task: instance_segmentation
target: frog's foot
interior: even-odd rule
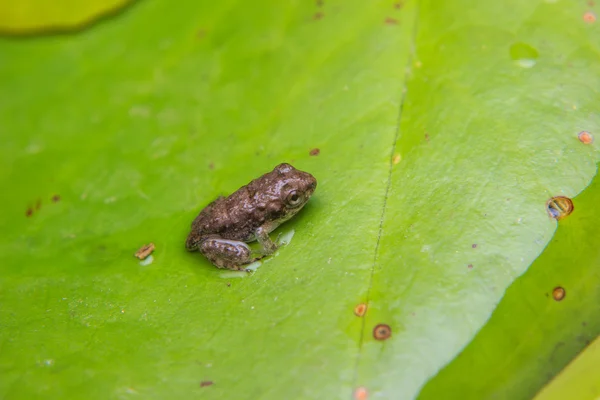
[[[255,230],[255,235],[262,248],[260,252],[263,256],[266,256],[274,253],[280,245],[272,241],[268,234],[268,232],[264,227],[260,227]]]
[[[219,237],[210,237],[205,239],[200,243],[199,250],[211,263],[219,268],[224,268],[232,270],[238,270],[242,271],[246,270],[245,265],[249,264],[254,261],[249,247],[246,243],[238,241],[224,239]]]

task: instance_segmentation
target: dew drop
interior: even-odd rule
[[[574,209],[573,203],[571,199],[565,196],[556,196],[549,199],[546,203],[546,208],[549,215],[556,220],[560,220],[566,217],[572,213]]]
[[[539,55],[536,49],[529,45],[525,43],[514,43],[510,48],[509,54],[514,63],[519,66],[525,68],[529,68],[533,67],[536,63]]]

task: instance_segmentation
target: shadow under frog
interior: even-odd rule
[[[245,266],[275,252],[279,245],[270,239],[269,233],[298,213],[309,200],[316,188],[318,182],[311,174],[296,169],[291,165],[284,163],[277,166],[270,172],[254,180],[227,197],[219,197],[203,209],[192,223],[191,231],[186,241],[187,251],[199,251],[213,264],[219,268],[225,268],[233,270],[244,270]],[[259,242],[261,249],[255,252],[246,244],[255,240]]]

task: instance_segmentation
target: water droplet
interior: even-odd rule
[[[563,300],[566,294],[566,292],[564,288],[560,287],[557,287],[553,289],[552,295],[554,299],[554,300],[559,301]]]
[[[391,332],[392,334],[391,328],[389,325],[385,324],[377,324],[373,330],[373,335],[376,340],[385,340],[391,337]]]
[[[222,278],[245,278],[251,276],[250,272],[255,272],[262,265],[262,261],[256,261],[246,266],[245,270],[236,271],[232,270],[227,270],[219,275]]]
[[[154,260],[154,257],[151,255],[149,255],[143,260],[139,262],[139,265],[144,266],[150,265]]]
[[[524,68],[530,68],[534,66],[539,55],[536,49],[529,45],[525,43],[514,43],[510,48],[509,54],[511,58],[515,63],[517,65]]]
[[[573,203],[571,199],[565,196],[555,196],[548,200],[546,204],[546,208],[549,215],[553,218],[560,220],[566,217],[572,213],[574,209]]]
[[[589,144],[593,143],[593,137],[590,132],[584,131],[583,131],[578,134],[578,138],[581,142],[585,144]]]

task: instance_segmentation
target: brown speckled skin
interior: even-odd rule
[[[270,172],[254,180],[227,197],[220,197],[204,208],[192,223],[191,231],[185,244],[188,251],[200,251],[215,265],[220,268],[243,270],[243,266],[274,252],[278,246],[269,239],[268,234],[283,222],[291,218],[302,209],[313,193],[317,184],[316,179],[310,174],[296,169],[292,166],[284,163],[277,166]],[[262,250],[258,256],[252,253],[245,243],[258,240],[262,246]]]

